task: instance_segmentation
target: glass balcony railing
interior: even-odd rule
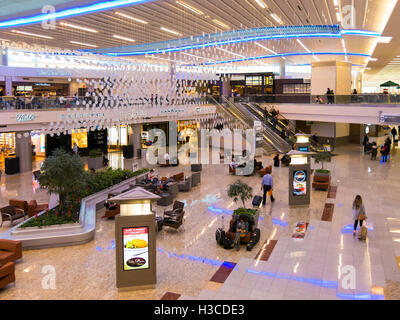
[[[195,97],[168,99],[155,99],[147,98],[131,99],[116,97],[106,98],[102,100],[91,97],[48,97],[50,98],[40,97],[29,98],[21,97],[0,97],[0,111],[27,110],[35,110],[33,109],[43,110],[77,108],[96,107],[107,107],[111,108],[120,107],[145,106],[161,107],[170,107],[182,105],[199,104],[209,103],[208,97],[194,98]]]
[[[271,104],[276,103],[288,103],[311,104],[372,104],[400,104],[400,95],[388,94],[368,94],[346,95],[334,95],[330,96],[324,95],[296,94],[282,94],[280,95],[252,95],[244,97],[238,97],[230,98],[236,103],[267,103]]]

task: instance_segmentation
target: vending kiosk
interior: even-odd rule
[[[120,215],[116,217],[115,224],[116,267],[116,286],[120,291],[146,289],[155,287],[157,281],[156,266],[156,230],[155,226],[156,220],[155,214],[152,211],[152,203],[160,198],[160,197],[139,187],[111,199],[108,201],[120,204]]]
[[[301,152],[310,152],[310,136],[312,135],[304,134],[297,134],[295,135],[296,139],[296,142],[297,150]]]
[[[310,153],[306,152],[296,151],[292,151],[287,154],[291,156],[291,163],[289,167],[289,206],[306,206],[310,204],[311,186],[311,174],[310,157]]]

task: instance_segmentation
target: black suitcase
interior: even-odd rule
[[[255,207],[260,207],[263,199],[261,196],[258,196],[256,195],[253,200],[252,205]]]

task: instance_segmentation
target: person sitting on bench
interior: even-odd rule
[[[244,219],[240,219],[237,223],[236,228],[236,236],[234,242],[235,247],[236,245],[236,250],[239,251],[240,247],[240,242],[241,238],[245,237],[248,233],[249,226],[248,224]]]

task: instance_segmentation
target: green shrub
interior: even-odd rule
[[[150,170],[146,168],[133,172],[126,170],[108,168],[107,170],[98,171],[94,174],[85,171],[81,172],[80,180],[86,187],[86,189],[74,189],[73,186],[68,186],[65,197],[65,208],[61,209],[58,207],[47,212],[28,221],[19,228],[36,227],[40,228],[47,226],[77,223],[79,221],[80,207],[81,199],[111,187],[131,178],[135,177],[148,172]]]
[[[315,171],[316,173],[325,174],[330,174],[330,171],[328,170],[324,170],[320,169]]]
[[[242,214],[246,214],[252,217],[254,217],[257,213],[258,210],[256,209],[249,209],[239,208],[234,211],[234,215],[238,215],[238,216]]]

